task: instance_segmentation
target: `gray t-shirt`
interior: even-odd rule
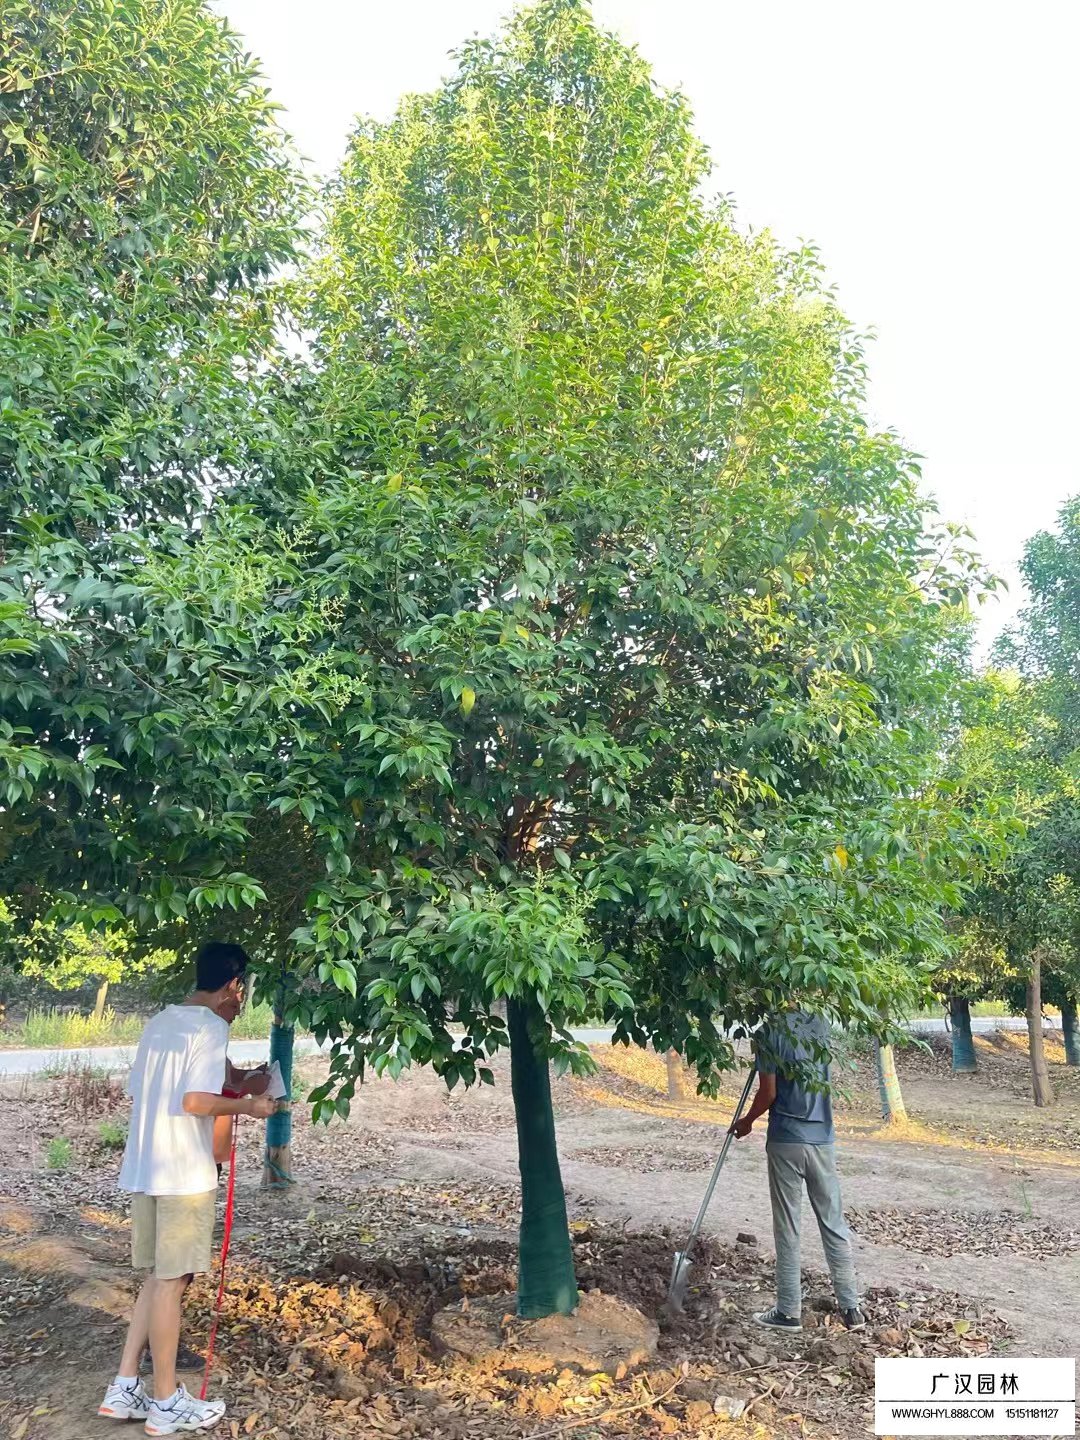
[[[829,1048],[829,1027],[822,1017],[796,1011],[774,1017],[758,1034],[757,1065],[759,1074],[776,1074],[777,1098],[770,1111],[767,1132],[767,1142],[818,1145],[833,1143],[835,1137],[829,1083],[829,1065],[813,1053],[819,1047]],[[801,1081],[783,1073],[798,1061],[825,1089],[810,1089]]]

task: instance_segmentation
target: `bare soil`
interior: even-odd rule
[[[668,1100],[664,1059],[638,1051],[598,1050],[598,1075],[555,1085],[561,1150],[581,1289],[623,1299],[660,1323],[659,1352],[642,1367],[541,1372],[521,1366],[513,1350],[473,1361],[438,1356],[431,1319],[441,1307],[512,1292],[518,1200],[514,1127],[505,1064],[496,1064],[497,1086],[449,1096],[431,1075],[364,1085],[348,1124],[315,1129],[297,1114],[294,1187],[285,1197],[260,1192],[258,1129],[244,1127],[238,1169],[238,1218],[212,1388],[231,1404],[221,1434],[265,1440],[398,1436],[432,1440],[635,1437],[852,1436],[869,1434],[874,1356],[887,1354],[1074,1355],[1080,1327],[1080,1072],[1066,1070],[1058,1045],[1048,1048],[1059,1104],[1037,1113],[1028,1096],[1022,1037],[978,1038],[981,1069],[977,1077],[952,1077],[943,1048],[905,1050],[898,1059],[911,1124],[883,1128],[870,1065],[857,1057],[837,1109],[840,1163],[871,1328],[850,1336],[837,1322],[809,1212],[804,1245],[807,1329],[799,1336],[774,1335],[753,1325],[752,1312],[771,1303],[771,1261],[763,1134],[735,1146],[716,1196],[683,1317],[662,1314],[673,1250],[681,1245],[733,1108],[737,1077],[720,1101]],[[15,1440],[97,1440],[114,1428],[93,1413],[115,1366],[132,1291],[125,1206],[114,1186],[120,1155],[104,1143],[102,1125],[122,1123],[126,1101],[104,1081],[68,1076],[0,1087],[0,1141],[7,1164],[0,1188],[0,1434]],[[209,1277],[192,1286],[187,1307],[188,1383],[197,1388],[215,1282]],[[75,1159],[67,1169],[46,1168],[46,1147],[57,1134],[71,1140]]]

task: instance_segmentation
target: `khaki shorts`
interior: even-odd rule
[[[208,1272],[211,1268],[216,1189],[198,1194],[171,1196],[152,1196],[136,1192],[131,1199],[132,1268],[153,1270],[155,1278],[164,1280]]]

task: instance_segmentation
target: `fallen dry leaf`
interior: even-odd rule
[[[917,1209],[903,1210],[889,1206],[872,1209],[850,1209],[845,1213],[849,1223],[858,1235],[875,1243],[897,1246],[908,1251],[940,1257],[958,1255],[992,1256],[1017,1254],[1041,1261],[1080,1250],[1080,1230],[1035,1220],[1014,1211]]]

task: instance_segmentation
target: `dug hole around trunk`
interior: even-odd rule
[[[643,1364],[655,1354],[659,1336],[657,1323],[620,1299],[592,1291],[582,1296],[576,1309],[568,1315],[556,1314],[537,1319],[522,1319],[515,1313],[517,1301],[513,1294],[473,1297],[447,1307],[433,1315],[431,1339],[438,1354],[474,1361],[503,1362],[509,1368],[536,1373],[570,1368],[589,1373],[617,1374]]]

